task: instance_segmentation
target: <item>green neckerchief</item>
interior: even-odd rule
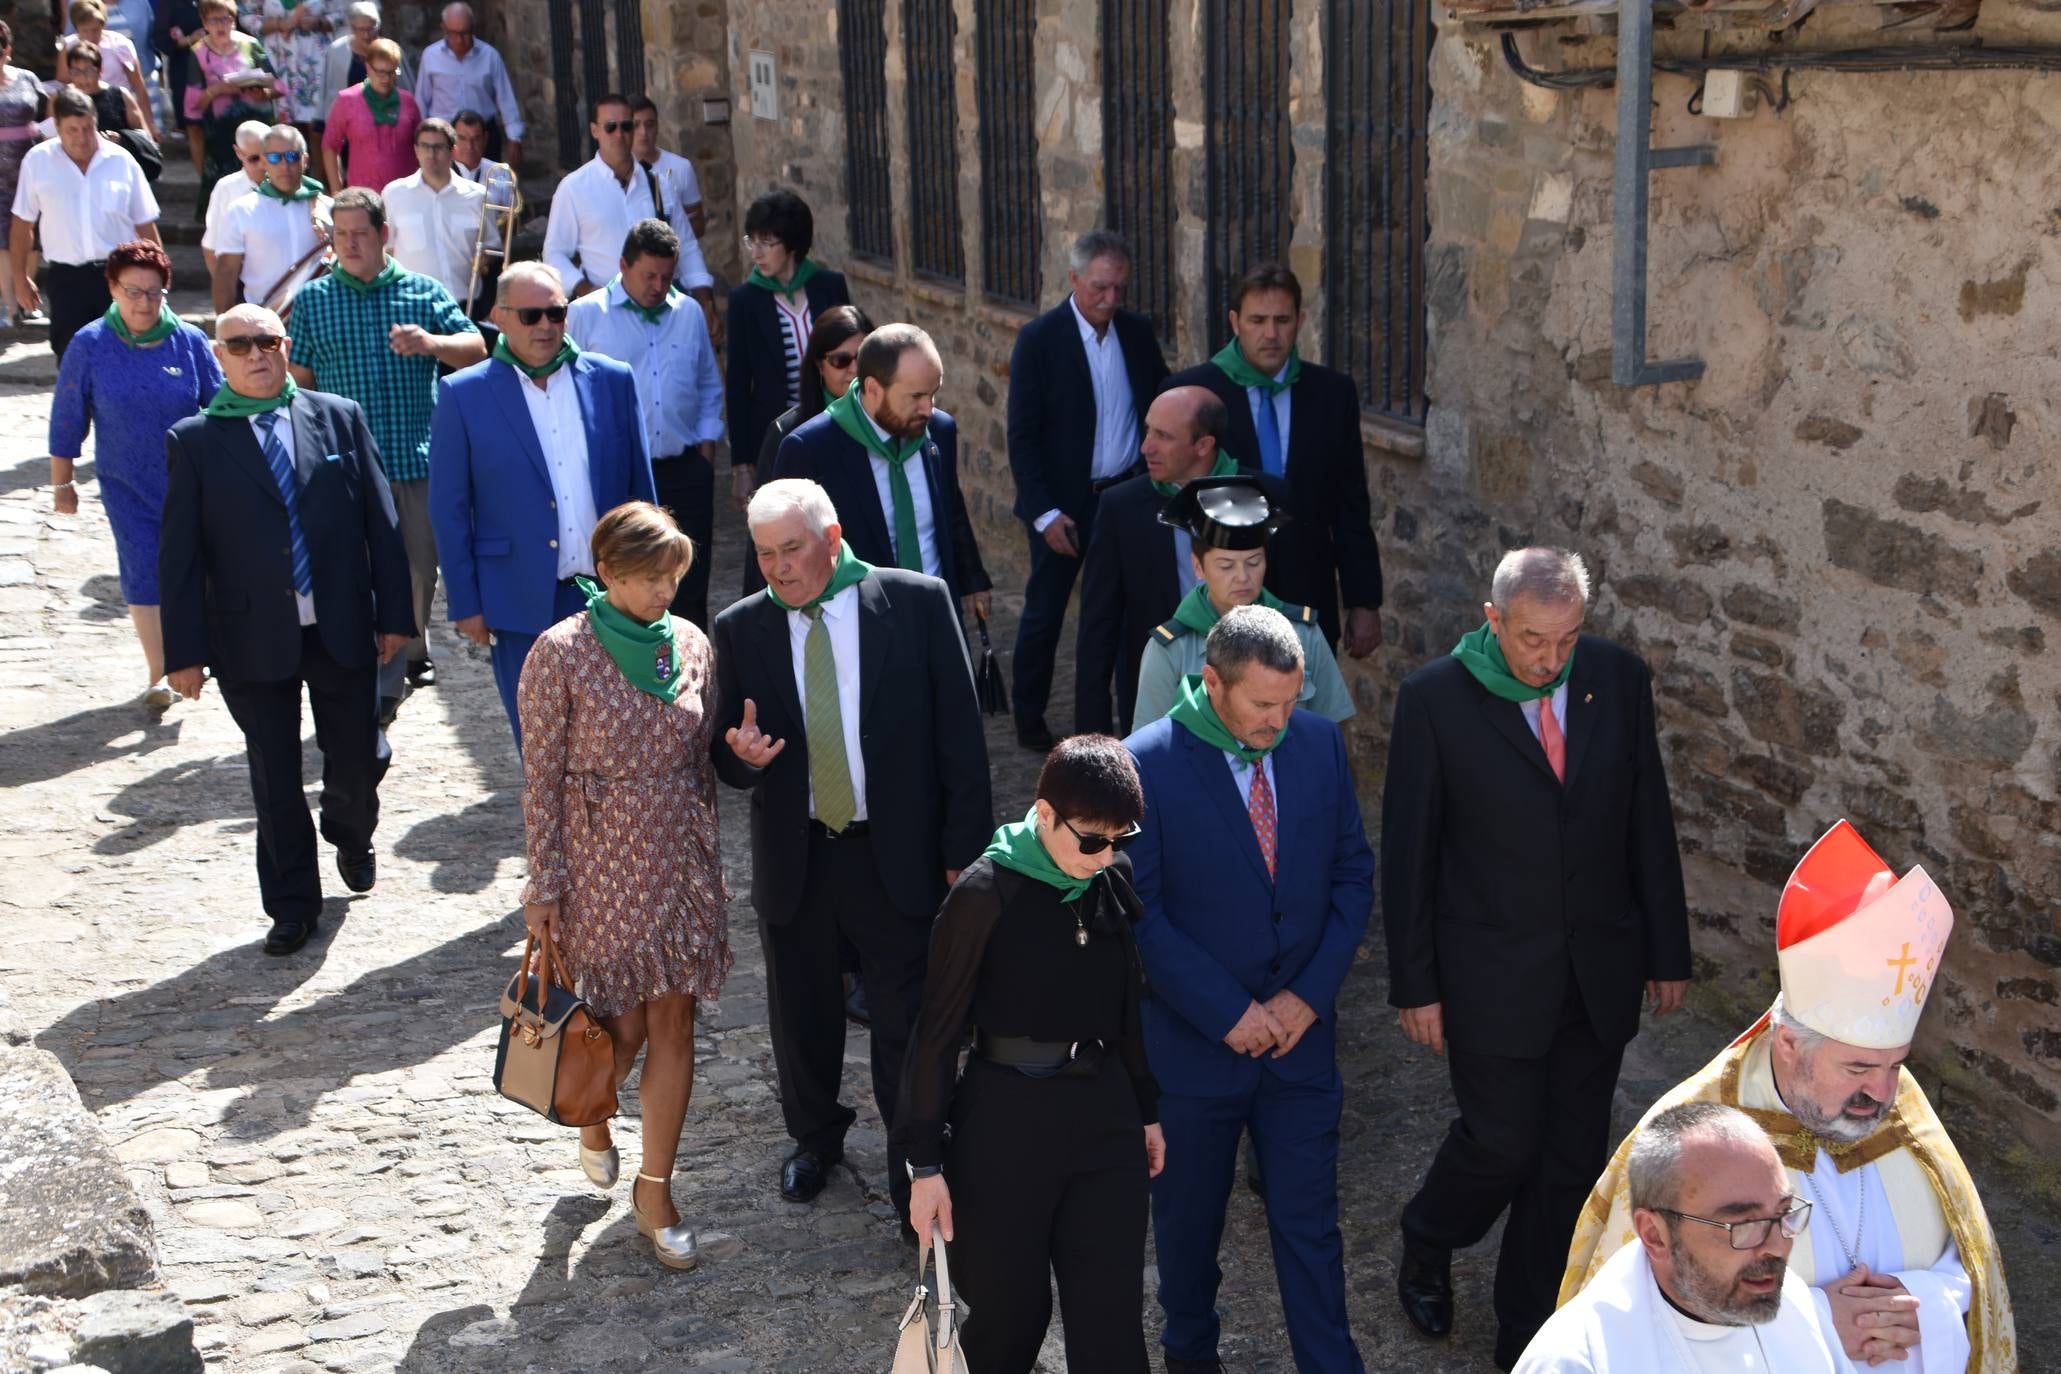
[[[1063,900],[1078,898],[1092,883],[1092,878],[1075,878],[1059,868],[1037,835],[1037,814],[1035,803],[1023,821],[998,827],[984,855],[996,864],[1047,884],[1059,891]]]
[[[791,299],[803,293],[808,280],[820,271],[820,265],[805,256],[795,269],[789,282],[784,286],[755,267],[747,278],[747,284]]]
[[[855,378],[845,394],[825,407],[838,426],[872,454],[881,458],[888,466],[894,551],[898,565],[907,570],[921,573],[924,569],[912,487],[905,464],[923,448],[923,438],[885,440],[860,402],[862,382]]]
[[[1279,380],[1258,370],[1244,356],[1235,337],[1210,359],[1233,382],[1242,388],[1261,387],[1270,398],[1280,391],[1295,384],[1299,379],[1301,365],[1298,350],[1292,347],[1285,371]]]
[[[547,377],[580,353],[580,349],[570,336],[565,337],[559,350],[550,360],[541,366],[533,366],[524,362],[514,354],[507,344],[506,333],[498,335],[491,356],[512,366],[533,380]]]
[[[1248,764],[1255,764],[1279,745],[1287,733],[1286,727],[1265,748],[1253,748],[1237,740],[1224,725],[1209,699],[1202,677],[1198,674],[1189,674],[1185,678],[1167,717],[1187,729],[1205,743],[1236,755]]]
[[[684,293],[675,285],[670,285],[665,299],[657,306],[645,307],[623,289],[623,304],[629,309],[637,313],[648,323],[656,325],[661,323]],[[620,273],[603,290],[610,290],[623,287]]]
[[[179,316],[166,304],[161,302],[160,314],[156,323],[141,334],[134,333],[125,322],[117,305],[111,303],[103,317],[104,322],[127,344],[133,347],[154,344],[177,330],[181,323]]]
[[[383,289],[405,275],[406,271],[391,255],[384,257],[384,265],[371,281],[363,281],[339,265],[330,275],[346,286],[362,294],[369,294]]]
[[[284,381],[281,391],[272,398],[252,398],[232,390],[228,383],[224,382],[200,413],[213,418],[245,419],[288,406],[299,388],[289,375]]]
[[[1206,637],[1221,617],[1209,596],[1206,582],[1198,580],[1195,586],[1178,604],[1172,619]],[[1287,615],[1288,604],[1263,587],[1256,603]]]
[[[395,88],[382,98],[373,88],[368,80],[361,85],[361,94],[375,125],[397,125],[400,103],[400,90],[397,77]]]
[[[1239,464],[1235,459],[1220,450],[1210,471],[1202,475],[1210,477],[1218,477],[1234,475],[1239,471]],[[1170,483],[1153,480],[1149,483],[1161,496],[1170,499],[1177,495],[1181,489],[1181,484]]]
[[[1491,626],[1486,621],[1482,626],[1462,637],[1452,651],[1452,656],[1459,660],[1485,689],[1501,699],[1521,703],[1551,696],[1570,676],[1573,658],[1572,652],[1554,680],[1543,687],[1534,687],[1516,678],[1510,671]]]
[[[883,438],[869,415],[864,410],[860,399],[861,382],[855,378],[844,394],[831,401],[825,410],[834,417],[835,423],[869,452],[895,465],[903,463],[921,448],[922,439],[897,438],[890,441]]]
[[[290,196],[278,190],[269,177],[262,178],[256,188],[259,194],[281,202],[292,203],[311,199],[323,193],[325,189],[323,183],[312,176],[304,175],[296,191]]]
[[[848,539],[840,542],[839,556],[825,589],[805,606],[797,607],[785,602],[768,582],[766,596],[785,611],[805,610],[823,604],[846,588],[859,582],[873,571],[873,566],[854,556]]]
[[[676,700],[681,678],[675,635],[675,621],[669,613],[662,613],[658,621],[650,624],[640,623],[609,602],[606,588],[583,576],[575,576],[575,583],[586,597],[590,622],[597,641],[607,650],[625,679],[634,687],[669,704]]]

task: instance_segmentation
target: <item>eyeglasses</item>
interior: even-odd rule
[[[450,154],[453,150],[452,145],[446,142],[434,141],[419,141],[414,144],[416,149],[434,154]]]
[[[276,353],[284,342],[282,336],[269,334],[257,335],[234,336],[218,340],[231,356],[246,357],[253,347],[264,353]]]
[[[1772,1229],[1779,1223],[1784,1238],[1793,1239],[1805,1230],[1812,1210],[1812,1202],[1800,1200],[1787,1212],[1779,1216],[1728,1222],[1713,1220],[1665,1208],[1652,1209],[1662,1214],[1724,1230],[1729,1233],[1730,1247],[1734,1250],[1750,1250],[1767,1243]]]
[[[163,288],[151,288],[137,287],[118,282],[114,284],[125,298],[135,303],[153,303],[161,301],[166,294]]]
[[[302,161],[303,154],[297,151],[267,151],[263,155],[266,162],[273,165],[285,164],[290,165],[296,165]]]
[[[1099,834],[1084,834],[1069,821],[1062,817],[1059,822],[1075,837],[1080,852],[1084,855],[1095,855],[1112,848],[1120,852],[1141,833],[1141,826],[1134,821],[1125,832],[1115,836]]]
[[[781,239],[767,235],[755,235],[745,234],[742,239],[742,243],[746,250],[750,251],[756,248],[761,248],[771,251],[777,251],[784,246]]]
[[[620,131],[632,129],[632,120],[609,120],[596,122],[603,135],[612,135]]]
[[[567,307],[564,303],[542,307],[523,307],[514,309],[514,315],[523,326],[535,326],[542,320],[547,319],[554,324],[562,324],[567,316]]]
[[[398,66],[372,66],[368,64],[367,70],[370,75],[376,75],[384,77],[391,77],[396,75],[398,71]]]
[[[840,370],[852,367],[856,361],[858,355],[856,351],[840,351],[825,355],[823,361],[826,365]]]

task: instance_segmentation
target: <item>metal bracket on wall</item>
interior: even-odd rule
[[[1614,172],[1614,215],[1612,328],[1612,382],[1623,387],[1699,379],[1706,367],[1697,357],[1650,363],[1646,358],[1649,174],[1654,169],[1713,165],[1716,160],[1716,145],[1707,144],[1655,149],[1650,143],[1653,34],[1653,0],[1625,0],[1618,13],[1616,144]]]

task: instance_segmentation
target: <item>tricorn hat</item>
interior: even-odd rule
[[[1272,531],[1288,521],[1286,486],[1279,479],[1260,474],[1241,473],[1197,478],[1186,484],[1165,506],[1157,517],[1161,523],[1188,531],[1197,546],[1229,550],[1246,550],[1264,547]]]

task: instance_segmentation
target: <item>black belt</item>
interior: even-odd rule
[[[107,258],[96,260],[84,263],[66,263],[46,259],[47,265],[53,268],[60,268],[71,271],[88,271],[104,272],[107,264]]]
[[[870,821],[855,820],[849,823],[841,830],[832,830],[817,819],[811,818],[809,824],[811,832],[825,839],[840,840],[867,836],[870,831]]]
[[[1094,1076],[1100,1069],[1105,1046],[1101,1041],[1042,1041],[1024,1037],[990,1035],[983,1031],[976,1031],[974,1053],[990,1062],[1033,1077],[1068,1076]]]
[[[1143,470],[1142,465],[1134,465],[1133,467],[1111,478],[1098,480],[1091,480],[1090,487],[1091,494],[1100,494],[1110,488],[1130,479]]]

